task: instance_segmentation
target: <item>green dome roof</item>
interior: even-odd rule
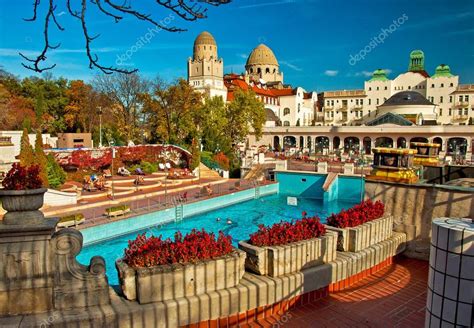
[[[437,65],[435,72],[436,73],[432,76],[433,78],[440,77],[451,77],[453,76],[450,71],[450,67],[448,65],[442,64],[438,66]]]
[[[409,68],[407,69],[410,71],[423,71],[424,69],[424,52],[421,50],[413,50],[410,54]]]
[[[376,81],[386,81],[388,80],[387,75],[384,69],[378,69],[374,71],[372,77],[369,81],[369,82]]]

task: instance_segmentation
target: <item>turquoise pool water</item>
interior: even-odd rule
[[[80,262],[87,265],[92,257],[98,255],[102,256],[106,259],[107,272],[110,284],[114,285],[118,284],[118,280],[114,262],[122,256],[129,240],[134,239],[138,233],[144,233],[172,237],[177,230],[186,233],[194,229],[203,229],[217,233],[220,229],[232,237],[233,242],[236,246],[238,241],[248,239],[249,235],[257,230],[259,224],[271,225],[282,220],[286,221],[301,218],[301,212],[306,211],[310,215],[319,215],[323,220],[332,213],[338,213],[341,209],[350,207],[357,203],[359,199],[324,201],[323,199],[315,198],[298,197],[298,206],[287,205],[287,194],[275,194],[251,200],[186,218],[182,221],[170,223],[121,236],[98,243],[85,246],[78,256]],[[227,218],[232,220],[231,224],[226,223]],[[218,222],[217,218],[222,218]]]

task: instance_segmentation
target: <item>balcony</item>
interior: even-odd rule
[[[338,110],[342,112],[347,112],[348,108],[348,106],[346,105],[342,105]]]
[[[452,122],[462,122],[468,120],[469,116],[470,115],[453,115],[452,120]]]
[[[467,101],[458,101],[457,103],[456,101],[455,107],[458,108],[462,108],[467,107],[469,106],[469,102]]]
[[[329,106],[324,106],[324,109],[327,110],[331,110],[335,107],[331,105]]]
[[[362,109],[363,109],[363,105],[356,105],[355,104],[354,109],[359,109],[357,110]]]

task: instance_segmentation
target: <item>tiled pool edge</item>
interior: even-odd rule
[[[175,207],[131,217],[125,219],[87,228],[81,229],[83,237],[83,244],[85,246],[131,233],[172,222],[174,221],[176,216]],[[274,183],[253,188],[235,192],[228,194],[190,203],[183,204],[183,218],[199,214],[253,199],[256,197],[256,189],[259,189],[259,197],[279,193],[279,183]]]

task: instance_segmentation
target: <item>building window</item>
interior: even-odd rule
[[[371,99],[369,97],[368,101],[368,105],[371,105]]]
[[[370,92],[372,90],[370,86],[369,89]]]
[[[363,105],[363,99],[360,99],[360,105]]]
[[[260,74],[261,72],[261,68],[257,68],[257,73]]]
[[[453,83],[450,83],[450,87],[453,87]]]
[[[266,73],[270,73],[270,70],[267,66],[266,71]]]
[[[284,115],[289,115],[290,113],[290,108],[284,108]]]
[[[444,86],[444,84],[442,82],[440,86],[442,89]]]
[[[440,101],[438,102],[443,103],[443,96],[440,96]]]
[[[465,95],[464,99],[467,103],[469,100],[469,96],[467,95]]]
[[[463,98],[463,97],[461,94],[459,97],[459,102],[462,102]]]
[[[450,107],[448,112],[449,116],[453,115],[452,114],[452,110]]]
[[[408,86],[408,89],[411,90],[411,86]]]
[[[331,100],[331,106],[334,106],[334,100]]]
[[[300,110],[301,104],[298,104],[298,112],[300,112]]]
[[[378,92],[379,88],[379,87],[377,87],[376,89]]]
[[[436,86],[433,84],[432,83],[431,88],[434,88]]]
[[[442,108],[440,108],[439,113],[441,117],[442,115]]]
[[[468,115],[468,108],[465,108],[464,111],[464,115]]]
[[[376,101],[376,105],[379,105],[379,98],[377,98]]]
[[[386,85],[384,89],[385,90],[387,90],[388,89]]]
[[[290,126],[290,122],[288,121],[284,121],[283,125],[286,126]]]
[[[453,96],[449,96],[449,102],[452,103],[453,101]]]

